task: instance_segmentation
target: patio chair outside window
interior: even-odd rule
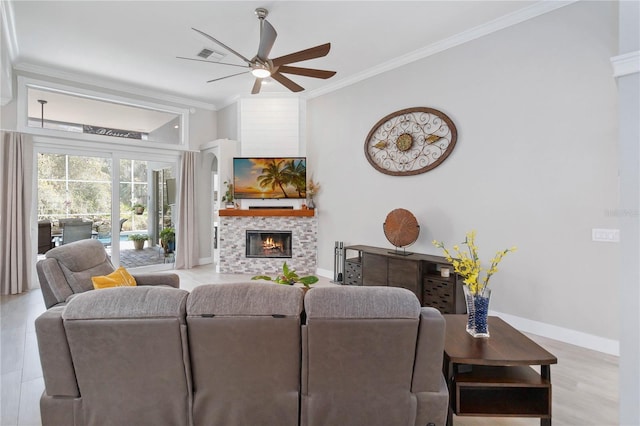
[[[92,222],[66,222],[63,229],[62,240],[62,245],[72,242],[85,239],[92,239]]]
[[[50,220],[43,220],[38,222],[38,254],[45,254],[49,250],[54,247],[52,236],[52,228]]]
[[[60,218],[58,222],[59,222],[59,224],[60,228],[64,228],[65,225],[69,223],[79,223],[83,222],[83,219],[78,217],[79,218]]]

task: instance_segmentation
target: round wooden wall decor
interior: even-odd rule
[[[404,247],[409,245],[416,241],[419,234],[420,228],[416,218],[409,210],[399,208],[392,211],[388,214],[383,225],[384,233],[389,242],[396,247]]]
[[[397,111],[388,115],[375,124],[366,138],[364,149],[366,158],[375,169],[383,173],[391,175],[414,175],[424,173],[438,166],[450,155],[454,148],[457,140],[457,130],[455,125],[449,117],[436,109],[421,107],[416,107]]]

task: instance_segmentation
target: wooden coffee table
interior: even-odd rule
[[[444,362],[443,368],[449,390],[450,398],[447,426],[452,426],[453,414],[462,416],[513,417],[539,417],[542,426],[551,426],[551,408],[552,404],[551,391],[550,364],[557,364],[557,358],[498,317],[488,317],[490,338],[474,338],[465,331],[467,315],[444,315],[446,323],[446,332]],[[540,373],[533,369],[534,364],[540,366]]]

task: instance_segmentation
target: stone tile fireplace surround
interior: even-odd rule
[[[286,261],[290,268],[295,269],[300,275],[314,274],[317,267],[317,219],[314,214],[315,210],[277,209],[226,209],[219,211],[220,219],[220,273],[263,274],[273,276],[282,269],[282,265]],[[292,258],[246,258],[246,230],[255,231],[292,231]]]

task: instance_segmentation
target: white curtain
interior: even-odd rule
[[[17,294],[29,290],[32,276],[31,257],[31,234],[30,230],[31,200],[31,142],[27,135],[12,132],[0,131],[2,143],[0,151],[0,186],[1,190],[0,201],[0,294]]]
[[[184,152],[182,159],[180,186],[178,206],[178,218],[176,238],[176,258],[175,269],[190,269],[198,264],[199,254],[199,241],[197,229],[196,204],[196,162],[197,154],[194,152]]]

